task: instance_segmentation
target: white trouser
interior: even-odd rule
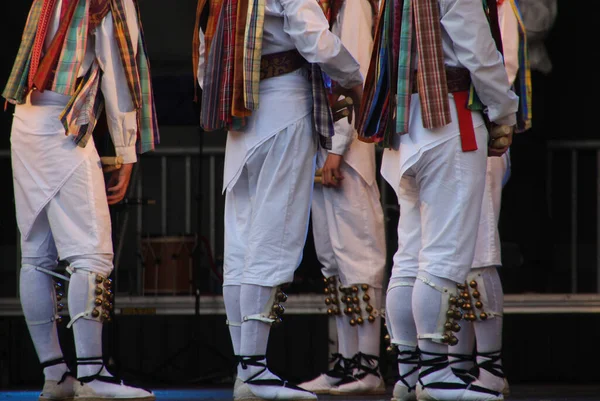
[[[252,284],[270,287],[293,281],[294,272],[300,263],[306,238],[315,168],[316,143],[313,135],[312,116],[309,114],[284,129],[257,147],[247,160],[239,177],[233,188],[226,193],[225,210],[225,232],[224,285]]]
[[[352,167],[343,162],[341,168],[344,179],[339,188],[327,188],[319,184],[315,185],[312,204],[312,226],[316,252],[319,261],[323,266],[322,270],[325,277],[339,275],[342,285],[367,284],[375,288],[382,288],[386,259],[385,229],[379,191],[376,182],[369,186]],[[317,157],[317,165],[322,167],[328,152],[322,149]]]
[[[68,98],[51,92],[44,92],[24,105],[17,106],[11,134],[11,146],[17,220],[21,234],[21,248],[24,264],[52,267],[58,258],[68,261],[73,269],[80,268],[107,276],[111,274],[113,253],[111,234],[111,223],[100,160],[92,140],[83,149],[74,144],[72,136],[67,137],[58,117]]]
[[[403,277],[416,277],[418,271],[422,270],[434,276],[445,278],[457,282],[463,282],[470,270],[473,260],[477,228],[479,220],[485,181],[487,150],[487,132],[485,125],[475,128],[478,150],[471,152],[462,152],[460,137],[453,138],[423,153],[419,160],[402,176],[398,193],[400,212],[398,227],[398,249],[394,257],[394,265],[392,271],[392,278]]]
[[[503,182],[509,166],[508,152],[501,157],[488,157],[487,164],[486,181],[476,242],[475,254],[472,266],[474,268],[490,266],[501,266],[501,243],[498,228],[498,224],[500,213]]]

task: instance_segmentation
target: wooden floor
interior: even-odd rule
[[[600,385],[594,386],[564,385],[541,385],[511,385],[511,395],[504,400],[510,401],[514,400],[525,401],[600,401]],[[158,401],[232,401],[232,389],[215,389],[205,388],[203,389],[174,389],[154,390]],[[0,391],[0,400],[37,401],[39,392],[35,391]],[[359,397],[347,397],[319,396],[319,401],[389,401],[391,394],[385,396]]]

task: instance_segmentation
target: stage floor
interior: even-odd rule
[[[511,385],[512,394],[504,400],[510,401],[514,400],[525,401],[600,401],[600,386],[556,385]],[[232,391],[228,389],[210,389],[182,389],[154,390],[158,401],[232,401]],[[37,401],[39,393],[35,391],[0,391],[0,400],[23,401]],[[391,389],[389,389],[390,394],[385,396],[343,397],[319,396],[320,401],[389,401],[391,394]]]

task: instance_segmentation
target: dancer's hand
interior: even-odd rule
[[[347,110],[349,111],[348,118],[349,123],[352,124],[354,118],[354,125],[357,129],[358,118],[357,114],[361,107],[363,92],[363,88],[362,84],[360,84],[348,89],[338,86],[334,89],[334,93],[338,99],[340,95],[352,99],[352,104],[347,106]]]
[[[121,168],[112,172],[109,180],[107,186],[107,200],[109,205],[113,205],[121,201],[125,197],[130,180],[132,172],[133,167],[133,163],[128,164],[123,164]]]
[[[343,160],[343,156],[331,153],[329,153],[324,164],[322,168],[322,185],[326,187],[334,187],[336,188],[340,186],[342,181],[344,178],[341,172],[341,164]]]
[[[493,156],[497,157],[501,156],[508,150],[512,143],[512,139],[514,131],[514,127],[505,125],[496,125],[492,123],[490,130],[490,138],[488,146],[488,156]]]

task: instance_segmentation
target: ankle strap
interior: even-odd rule
[[[360,352],[355,355],[354,360],[354,366],[361,370],[363,375],[370,374],[374,375],[379,376],[379,357],[374,355],[366,354]],[[363,359],[367,364],[362,363]]]
[[[96,379],[100,380],[100,374],[104,367],[104,363],[102,357],[100,356],[96,357],[76,358],[76,365],[96,365],[101,367],[96,374],[88,376],[80,377],[76,378],[82,383],[88,383]]]
[[[352,370],[355,366],[354,358],[346,358],[340,353],[334,353],[328,363],[334,363],[333,368],[326,374],[329,376],[341,379],[351,374]]]
[[[235,356],[239,364],[241,364],[241,365],[243,369],[247,369],[248,367],[249,366],[266,367],[266,355],[243,356],[237,355]]]
[[[65,361],[63,357],[44,362],[40,364],[42,368],[43,369],[47,367],[54,366],[60,364],[65,364]]]
[[[77,358],[76,360],[76,364],[79,365],[104,365],[103,359],[102,355],[97,357],[93,357]]]
[[[421,367],[428,368],[420,371],[419,376],[419,381],[430,374],[436,372],[445,368],[449,366],[448,355],[446,354],[433,353],[424,351],[421,351],[421,355],[426,356],[431,356],[433,357],[428,359],[422,358],[420,363]],[[424,384],[421,382],[422,386]]]
[[[420,352],[418,348],[412,351],[410,350],[406,350],[398,351],[398,357],[397,359],[398,363],[403,364],[412,364],[417,363],[419,362],[419,358]]]
[[[501,349],[500,351],[496,351],[485,353],[477,353],[477,357],[482,357],[487,359],[486,361],[479,363],[478,361],[476,364],[479,369],[483,369],[496,376],[500,378],[505,378],[503,371],[503,367],[498,363],[501,358]]]
[[[409,389],[409,392],[416,389],[416,384],[412,386],[408,383],[406,379],[420,369],[420,360],[419,358],[420,352],[418,348],[414,350],[403,350],[398,352],[398,359],[397,357],[398,364],[405,364],[414,365],[405,375],[400,374],[399,378],[402,383]]]
[[[256,382],[253,380],[267,370],[266,359],[266,355],[243,356],[239,355],[236,358],[243,369],[246,370],[249,366],[262,367],[262,369],[252,376],[244,381],[244,383]]]

